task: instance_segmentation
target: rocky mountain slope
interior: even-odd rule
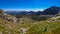
[[[54,16],[60,15],[60,7],[53,6],[51,7],[46,9],[42,11],[36,11],[38,12],[33,11],[27,12],[29,11],[17,11],[19,12],[14,11],[10,12],[11,11],[7,12],[6,10],[6,13],[14,16],[18,18],[25,17],[31,18],[32,19],[36,21],[38,20],[38,21],[46,19],[52,17],[56,17]]]
[[[5,20],[12,22],[16,22],[15,21],[16,18],[13,16],[6,14],[1,8],[0,10],[0,19],[1,17],[4,21]]]
[[[0,11],[0,34],[19,34],[24,33],[25,29],[27,30],[31,25],[31,24],[35,22],[30,19],[26,17],[18,18],[14,17],[16,16],[12,16],[8,14],[6,14],[1,8]],[[22,29],[23,29],[23,30],[22,31]]]
[[[43,14],[50,15],[55,15],[59,13],[60,11],[60,7],[53,6],[49,8],[48,8],[43,11]]]
[[[32,10],[31,12],[20,12],[21,13],[17,12],[17,15],[20,15],[20,16],[16,17],[16,14],[12,16],[11,13],[9,14],[5,12],[2,9],[0,9],[0,34],[60,34],[60,8],[59,7],[53,6],[53,7],[51,7],[43,11],[43,12],[39,11],[38,12],[33,12]],[[14,13],[12,13],[13,15]],[[18,14],[19,13],[19,14]],[[22,17],[21,16],[22,16]]]

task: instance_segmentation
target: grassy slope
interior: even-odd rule
[[[31,20],[27,18],[24,17],[20,19],[24,19],[22,20],[26,23],[23,24],[19,23],[13,23],[6,20],[4,21],[1,17],[0,20],[0,34],[2,33],[5,34],[9,34],[10,31],[10,34],[15,34],[13,33],[18,34],[20,34],[20,28],[24,27],[22,28],[24,28],[32,26],[31,25]]]
[[[59,22],[60,18],[56,18],[58,19],[48,19],[40,22],[36,24],[32,25],[26,34],[60,34],[60,20]]]
[[[30,27],[26,34],[60,34],[60,20],[59,22],[60,18],[54,19],[48,19],[43,21],[37,22],[35,22],[28,18],[24,17],[20,18],[24,20],[22,21],[26,22],[24,24],[18,23],[13,23],[5,20],[5,22],[1,17],[0,20],[0,33],[7,34],[9,34],[10,31],[10,34],[20,34],[20,28],[25,27],[23,28]]]

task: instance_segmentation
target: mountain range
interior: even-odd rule
[[[46,9],[42,11],[36,11],[38,12],[33,11],[27,12],[29,11],[5,11],[1,9],[0,10],[0,34],[60,34],[60,7],[53,6],[51,7]]]
[[[32,14],[43,15],[55,15],[59,13],[60,11],[60,7],[53,6],[51,7],[46,9],[42,11],[36,11],[38,12],[32,11],[4,11],[8,14],[17,16],[15,15],[27,15],[28,13],[28,15]]]
[[[5,11],[5,13],[6,13],[13,16],[18,17],[16,18],[26,17],[30,18],[34,20],[39,20],[39,21],[47,18],[54,17],[58,15],[60,15],[60,7],[52,6],[51,7],[46,9],[42,11],[36,11],[38,12],[32,11]]]
[[[14,21],[15,18],[17,21],[18,18],[27,17],[32,19],[36,21],[37,19],[37,21],[44,20],[48,18],[54,17],[60,15],[60,7],[53,6],[51,7],[46,9],[42,11],[36,11],[38,12],[33,11],[27,12],[29,11],[3,11],[1,8],[0,11],[1,16],[0,17],[2,16],[8,20]],[[8,17],[8,19],[6,16],[9,16],[7,15],[11,16],[15,16],[11,18]],[[5,17],[5,13],[6,15]]]

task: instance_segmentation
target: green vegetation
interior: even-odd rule
[[[57,20],[51,19],[46,20],[42,21],[37,24],[32,25],[29,29],[27,33],[28,34],[60,34],[60,21],[56,19]],[[59,18],[58,17],[58,19],[59,19]]]
[[[2,11],[1,13],[2,9],[0,12],[0,34],[22,34],[20,33],[25,34],[60,34],[60,16],[49,18],[51,17],[43,15],[41,16],[37,16],[33,15],[29,16],[31,15],[27,16],[24,16],[20,18],[16,19],[14,16],[2,14],[4,13]],[[12,17],[13,18],[20,21],[15,22],[11,22],[11,19],[13,21]]]
[[[33,21],[25,17],[22,17],[24,18],[20,18],[25,22],[21,23],[20,22],[18,23],[19,22],[15,23],[5,20],[4,21],[1,17],[0,20],[0,34],[2,33],[3,34],[10,34],[8,33],[13,34],[20,34],[20,29],[23,28],[30,27],[32,25]]]
[[[13,34],[20,34],[21,33],[20,29],[22,28],[26,28],[29,27],[28,32],[27,30],[26,34],[60,34],[60,20],[59,22],[60,18],[54,19],[49,19],[41,21],[37,22],[39,21],[34,21],[26,17],[22,17],[22,18],[19,19],[23,19],[24,23],[14,23],[7,21],[3,21],[2,17],[1,19],[0,17],[0,33],[5,34],[10,34],[8,33]]]

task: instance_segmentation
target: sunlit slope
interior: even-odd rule
[[[22,19],[20,20],[24,22],[19,23],[21,22],[16,22],[16,23],[8,21],[9,20],[5,20],[1,18],[0,19],[0,33],[5,34],[10,34],[8,33],[12,34],[16,33],[14,34],[20,34],[21,32],[21,28],[26,28],[31,26],[31,25],[35,22],[30,19],[25,17],[23,17],[19,19]]]
[[[56,17],[54,17],[43,21],[39,22],[38,23],[31,26],[28,31],[27,34],[60,34],[60,17],[58,16]],[[57,17],[58,17],[58,18],[57,19]]]

